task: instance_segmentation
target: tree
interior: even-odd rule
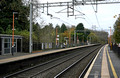
[[[76,28],[76,31],[78,34],[77,33],[79,41],[83,42],[81,41],[83,41],[85,36],[84,31],[84,25],[81,23],[79,23]]]
[[[45,27],[41,29],[40,40],[41,42],[45,43],[49,43],[54,42],[55,38],[55,31],[53,27],[53,24],[49,23],[51,24],[45,26]]]
[[[61,27],[61,33],[64,33],[67,29],[66,25],[63,23]]]
[[[33,24],[33,30],[34,34],[32,35],[35,35],[37,37],[36,41],[33,42],[40,42],[40,38],[41,30],[40,26],[37,22],[36,24]]]
[[[98,41],[98,36],[94,33],[92,32],[87,36],[91,39],[89,41],[92,43],[97,43]]]
[[[108,32],[102,31],[96,31],[90,30],[89,29],[90,33],[87,38],[89,41],[90,42],[95,43],[99,43],[103,44],[107,43],[108,39],[107,41],[108,36]]]
[[[59,25],[56,25],[55,30],[57,27],[57,32],[60,33],[61,33],[61,29]]]
[[[85,37],[84,41],[87,42],[88,35],[90,34],[90,30],[89,29],[85,29]]]
[[[120,43],[120,15],[119,17],[116,21],[114,25],[114,30],[113,37],[116,43]]]
[[[0,25],[4,31],[5,33],[7,28],[9,25],[11,30],[12,30],[12,26],[13,16],[13,12],[18,12],[18,14],[15,14],[15,18],[17,17],[17,20],[16,18],[14,22],[15,23],[14,26],[15,24],[15,29],[20,30],[18,31],[27,30],[29,29],[28,25],[29,27],[28,15],[29,17],[29,7],[23,5],[22,0],[1,0],[0,3],[0,19],[1,17],[0,21]]]
[[[81,32],[81,34],[84,30],[84,25],[81,23],[79,23],[76,28],[76,30],[81,30],[77,32]]]
[[[4,33],[4,31],[2,27],[0,27],[0,34],[3,33]]]

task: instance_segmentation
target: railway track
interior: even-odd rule
[[[98,48],[94,50],[86,54],[79,59],[77,60],[72,64],[65,69],[55,76],[53,77],[56,78],[83,78],[81,75],[80,71],[81,72],[80,70],[79,72],[79,68],[80,66],[78,65],[82,65],[86,59],[87,62],[88,59],[86,58],[90,58],[91,55],[95,55],[93,57],[88,64],[89,66],[90,64],[94,58],[96,53],[94,53],[97,49],[98,51]],[[76,71],[77,69],[77,73]],[[80,73],[80,77],[79,75]],[[88,66],[87,65],[87,67],[88,67]]]
[[[49,77],[54,78],[52,77],[57,78],[59,78],[56,76],[58,76],[57,74],[66,68],[68,69],[66,70],[70,69],[68,67],[72,68],[71,67],[75,65],[73,64],[77,61],[75,60],[81,60],[88,56],[92,53],[94,53],[95,50],[98,49],[99,46],[93,46],[95,47],[90,47],[82,49],[83,50],[78,50],[75,52],[65,55],[49,61],[35,66],[25,69],[21,71],[19,71],[15,73],[5,76],[4,78],[14,78],[12,77],[17,78],[21,78],[19,77],[24,78],[49,78],[47,77],[51,78]],[[89,51],[91,52],[88,52]]]

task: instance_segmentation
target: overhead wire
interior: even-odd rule
[[[96,16],[96,12],[95,14],[97,22],[99,26],[100,28],[100,26],[97,15]],[[70,25],[74,25],[72,24],[71,24],[61,19],[58,19]],[[72,22],[74,22],[69,19],[65,18],[63,19],[66,19],[68,22],[68,20]],[[95,10],[93,6],[94,5],[92,5],[94,12],[96,11]],[[90,25],[90,24],[86,19],[85,21]],[[65,16],[62,16],[62,15],[57,13],[57,14],[63,17]],[[52,11],[56,13],[53,9],[51,9]],[[85,15],[87,17],[88,21],[90,19]],[[79,8],[81,9],[80,6]],[[92,21],[91,23],[93,24]],[[91,3],[92,4],[92,0]],[[78,9],[78,11],[79,11],[79,10]],[[57,15],[57,17],[58,17],[58,16]],[[60,16],[60,18],[61,18],[61,17]]]
[[[88,22],[85,18],[85,21],[90,25],[91,22],[91,25],[93,25],[92,21],[90,20],[86,14],[84,15],[90,22]],[[78,8],[80,8],[82,11],[82,9],[79,5]]]
[[[59,20],[69,25],[73,25],[65,21],[60,18],[61,19],[56,19]],[[43,13],[46,15],[48,14]],[[54,12],[52,9],[51,10]],[[47,12],[46,10],[45,12]],[[60,16],[62,16],[61,14]],[[59,18],[59,17],[58,16],[58,18]]]
[[[86,14],[83,15],[87,17],[87,18],[91,23],[91,25],[90,24],[85,18],[84,20],[91,26],[93,23],[91,21],[87,16]],[[77,5],[75,8],[78,10]]]
[[[73,25],[61,19],[58,19],[61,21],[70,25]],[[40,11],[42,14],[48,15],[49,14],[45,14],[45,13]],[[46,13],[47,13],[48,12],[44,10]],[[53,10],[52,9],[52,11],[53,11]],[[55,11],[54,10],[54,12],[55,12]],[[51,15],[52,15],[52,14],[51,13]],[[61,14],[61,16],[62,16],[62,15]]]
[[[57,13],[52,9],[50,10],[54,12],[58,15],[64,17],[64,16],[58,13]],[[63,19],[66,19],[68,22],[68,20],[72,22],[74,21],[69,20],[71,19],[65,18]],[[67,24],[72,25],[74,24],[71,24],[67,22],[66,21]],[[61,19],[60,19],[60,20],[64,21]],[[61,17],[60,16],[60,18],[61,18]]]
[[[99,23],[97,15],[94,7],[92,3],[92,0],[90,0],[91,2],[92,7],[94,11],[97,22],[99,27],[101,28]],[[97,5],[96,4],[96,6],[97,6]]]
[[[93,25],[92,21],[90,20],[86,14],[85,13],[86,18],[90,21],[91,25]]]
[[[85,14],[79,11],[77,8],[77,7],[75,7],[78,10],[74,10],[80,13]],[[85,20],[90,25],[90,23],[87,20]],[[61,14],[58,15],[63,16]],[[50,9],[55,12],[54,10]],[[70,20],[71,22],[74,22]],[[69,20],[68,18],[67,20]],[[87,18],[89,18],[87,17]],[[80,7],[79,7],[80,8]],[[66,18],[65,18],[66,19]]]

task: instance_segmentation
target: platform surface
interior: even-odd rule
[[[120,56],[117,55],[117,53],[113,52],[108,45],[105,45],[105,46],[101,48],[101,49],[96,56],[96,57],[92,63],[84,77],[85,78],[120,78]]]

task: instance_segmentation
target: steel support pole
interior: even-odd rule
[[[12,36],[12,57],[14,54],[14,11],[13,13],[13,27],[12,31],[13,29]]]
[[[13,29],[12,36],[12,47],[14,47],[14,11],[13,13],[13,27],[12,31]]]
[[[33,7],[32,0],[31,0],[30,7],[30,32],[29,45],[29,53],[32,53],[33,46],[32,41],[32,25],[33,13]]]
[[[111,26],[110,28],[110,48],[112,51],[112,46],[111,35]]]
[[[76,31],[74,29],[74,44],[76,47]]]

